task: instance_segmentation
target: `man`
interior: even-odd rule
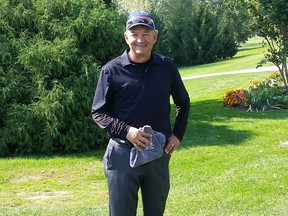
[[[108,180],[109,196],[109,210],[111,216],[136,216],[137,210],[139,187],[141,190],[144,215],[149,216],[163,216],[170,185],[169,178],[169,159],[182,140],[186,128],[190,105],[190,100],[175,64],[168,58],[152,52],[153,47],[157,40],[158,34],[151,16],[144,12],[133,12],[128,18],[124,35],[125,41],[129,47],[123,54],[104,65],[101,71],[92,106],[92,117],[97,124],[108,132],[110,138],[104,158],[104,170]],[[155,131],[163,133],[167,139],[164,149],[163,156],[159,158],[140,166],[132,168],[129,163],[131,147],[135,147],[140,151],[150,144],[151,134],[141,130],[144,125],[150,125]],[[171,95],[176,106],[176,116],[172,130],[170,123],[170,97]]]

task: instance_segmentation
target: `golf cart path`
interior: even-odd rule
[[[264,67],[248,69],[232,71],[224,72],[215,73],[211,74],[205,74],[201,75],[189,76],[182,77],[182,80],[196,79],[201,78],[216,76],[228,75],[235,74],[251,73],[264,72],[270,72],[278,70],[279,69],[275,66],[270,66],[268,67]]]

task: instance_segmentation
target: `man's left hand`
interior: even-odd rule
[[[170,155],[172,155],[172,154],[178,146],[180,143],[180,141],[176,136],[172,134],[168,139],[168,141],[167,139],[168,143],[165,149],[165,152]]]

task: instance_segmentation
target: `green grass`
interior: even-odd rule
[[[246,112],[223,108],[221,98],[228,89],[243,85],[251,79],[256,79],[266,76],[265,72],[260,74],[238,75],[219,77],[191,80],[186,83],[191,94],[192,102],[189,126],[181,149],[174,154],[171,163],[171,192],[167,206],[175,206],[167,209],[167,215],[287,215],[288,211],[288,165],[287,150],[279,147],[280,142],[287,141],[288,119],[288,110],[263,112]],[[184,208],[175,207],[180,203]]]
[[[288,215],[288,165],[287,149],[278,147],[280,143],[288,140],[287,136],[288,126],[288,110],[257,112],[248,112],[224,108],[222,103],[222,99],[226,91],[247,86],[249,81],[266,77],[268,73],[253,73],[210,77],[199,79],[184,80],[191,97],[191,109],[187,131],[180,147],[173,155],[170,162],[171,188],[166,209],[165,216],[214,215]],[[0,159],[0,215],[64,215],[92,215],[103,216],[108,215],[108,206],[107,183],[103,172],[102,159],[105,150],[94,152],[52,157],[32,156]],[[252,51],[258,47],[247,44],[245,49]],[[140,203],[138,215],[142,215]],[[219,70],[217,64],[215,70],[211,67],[211,71]],[[223,68],[227,61],[223,61]],[[227,60],[229,65],[232,60]]]
[[[261,43],[262,39],[258,37],[254,37],[244,44],[239,47],[239,52],[234,57],[227,60],[221,60],[213,63],[201,65],[190,67],[181,67],[180,70],[182,76],[184,77],[190,75],[196,75],[211,74],[221,72],[225,72],[245,69],[256,68],[257,64],[260,60],[264,58],[264,53],[267,48],[263,48]],[[272,63],[268,63],[263,66],[269,66],[273,65]]]
[[[62,215],[81,215],[84,211],[84,215],[105,215],[108,203],[106,180],[103,172],[102,159],[104,151],[65,156],[45,157],[20,157],[0,160],[0,184],[0,215]]]

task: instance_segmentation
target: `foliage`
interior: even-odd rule
[[[258,66],[261,66],[267,62],[271,62],[278,67],[279,71],[281,75],[285,86],[286,92],[288,92],[288,74],[287,65],[288,43],[288,13],[287,0],[276,0],[278,1],[270,0],[246,0],[249,9],[254,18],[255,22],[254,28],[257,30],[259,36],[264,37],[263,44],[264,45],[268,44],[269,47],[268,52],[266,52],[263,60],[259,62]]]
[[[245,13],[244,7],[239,7],[237,12],[236,7],[230,7],[228,3],[218,0],[213,1],[191,0],[164,0],[154,8],[155,13],[160,17],[161,25],[160,37],[155,50],[173,58],[176,63],[180,65],[191,65],[207,63],[220,59],[224,59],[232,57],[237,53],[239,42],[246,40],[251,33],[247,28],[246,36],[244,31],[237,33],[240,23],[246,23],[245,20],[250,20],[249,16],[237,19],[233,19],[241,12]],[[241,35],[242,40],[239,40],[240,36]],[[240,5],[239,1],[236,5]]]
[[[249,87],[248,87],[246,96],[247,98],[247,102],[250,104],[252,108],[266,110],[264,109],[275,108],[288,108],[287,104],[288,100],[288,96],[285,92],[285,90],[282,79],[279,72],[274,72],[267,78],[260,81],[252,82],[250,82]]]
[[[116,0],[115,2],[117,5],[120,11],[127,12],[129,13],[135,11],[150,11],[152,8],[152,1],[156,1],[154,0],[138,0],[134,1],[126,0]]]
[[[228,23],[233,27],[231,27],[235,37],[238,44],[241,43],[245,43],[249,37],[254,36],[255,36],[255,32],[253,28],[252,29],[253,21],[252,23],[253,18],[251,14],[248,12],[247,7],[247,3],[242,1],[243,0],[216,0],[212,1],[215,2],[216,6],[214,7],[217,7],[217,5],[223,9],[219,11],[219,14],[225,13],[223,15],[227,16],[226,22],[230,22]]]
[[[100,66],[123,51],[124,47],[118,44],[123,44],[123,27],[118,24],[124,22],[124,18],[112,9],[108,9],[100,0],[58,0],[52,1],[42,0],[32,1],[28,0],[22,1],[16,1],[1,0],[0,5],[0,87],[0,156],[27,153],[46,153],[84,151],[97,148],[106,138],[105,134],[94,124],[91,118],[91,104]]]
[[[233,90],[227,92],[225,97],[223,98],[223,102],[226,107],[239,107],[248,108],[249,111],[254,110],[258,110],[275,109],[288,108],[288,96],[285,92],[285,90],[282,79],[279,72],[274,72],[269,75],[269,77],[261,80],[250,81],[249,85],[247,89]]]
[[[237,90],[231,90],[227,92],[226,91],[226,96],[224,98],[223,102],[225,106],[230,107],[242,106],[243,107],[249,107],[249,105],[247,101],[247,99],[245,95],[247,92],[247,90],[243,89],[239,89]]]

